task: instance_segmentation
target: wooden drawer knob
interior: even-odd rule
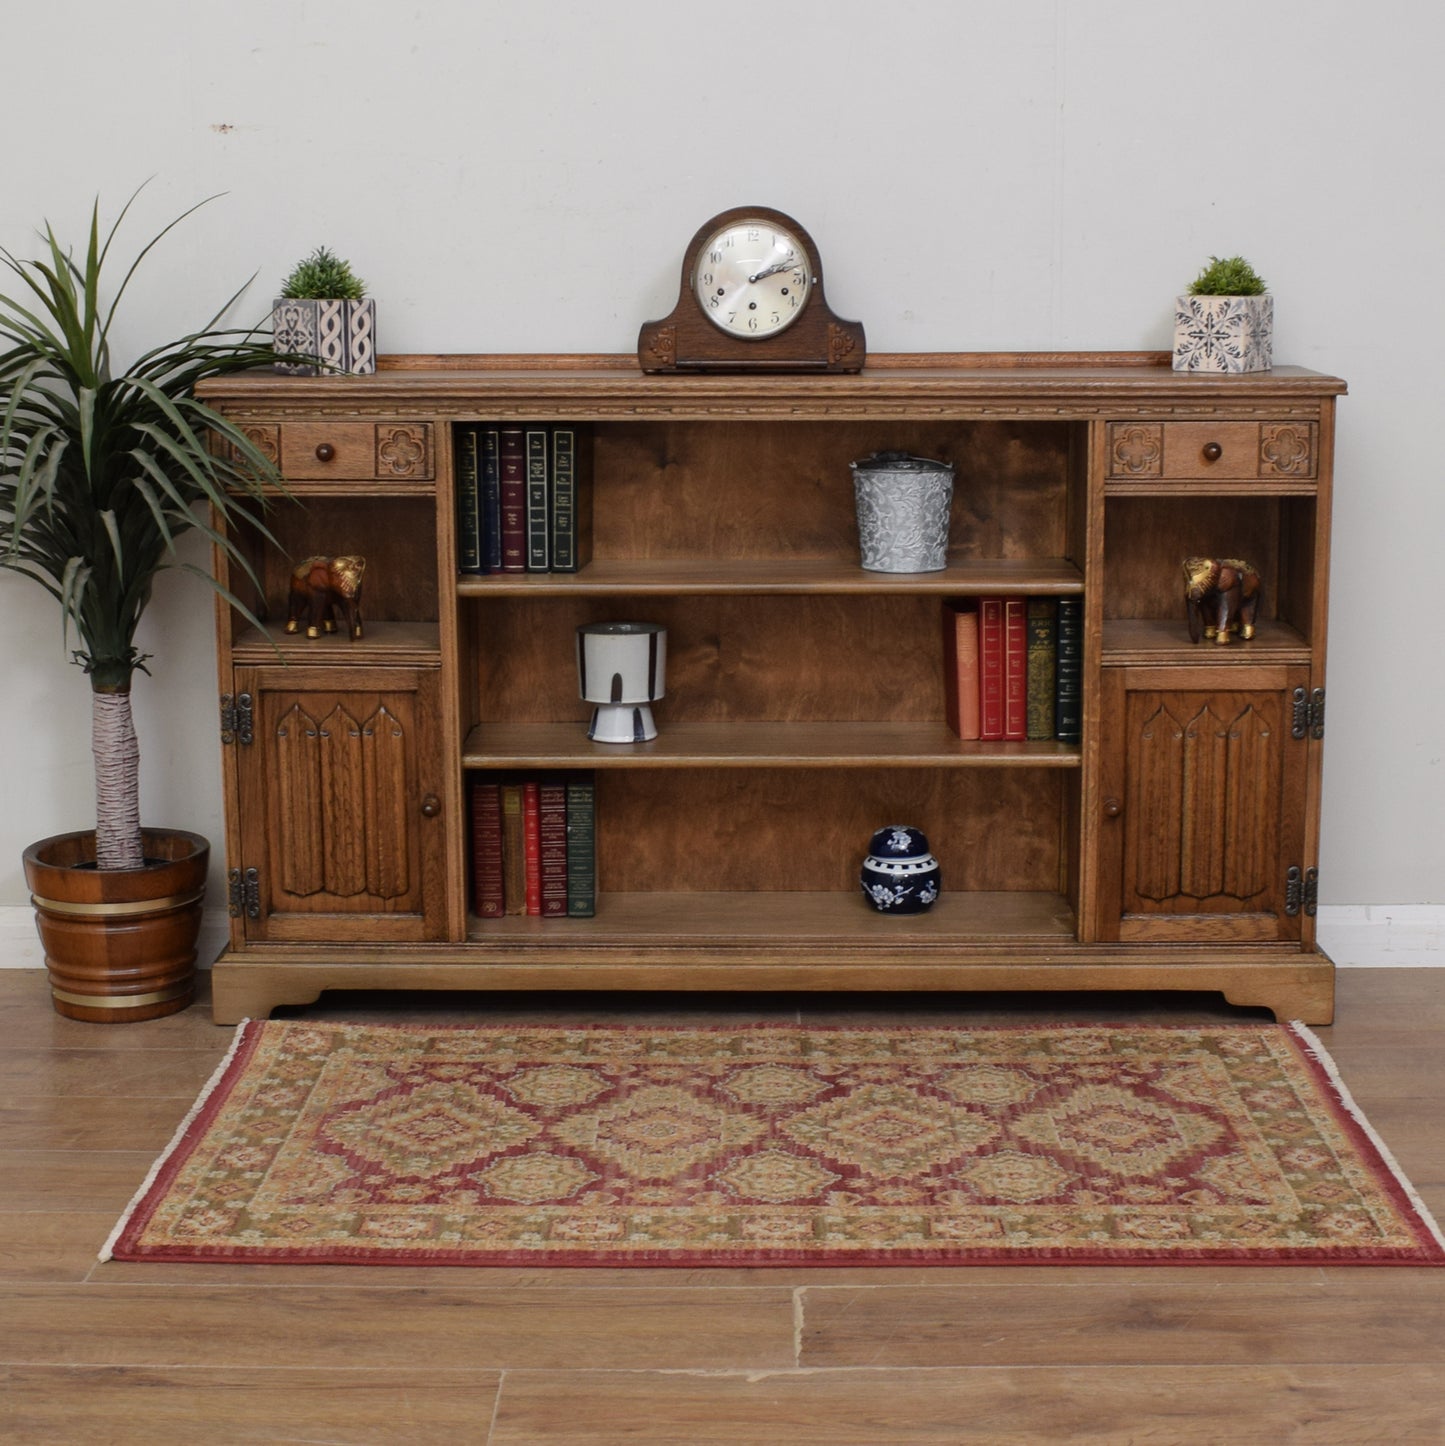
[[[421,814],[428,819],[438,817],[441,811],[441,802],[435,794],[427,794],[423,800],[421,806]]]
[[[335,448],[332,444],[323,442],[317,445],[315,449],[315,455],[318,460],[324,463],[332,461],[336,455]]]
[[[1212,441],[1203,446],[1202,453],[1205,460],[1212,463],[1217,461],[1223,456],[1223,448],[1220,443]]]
[[[1103,810],[1105,816],[1112,819],[1120,816],[1123,812],[1121,801],[1116,797],[1110,797],[1104,799]]]

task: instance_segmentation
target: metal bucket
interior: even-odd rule
[[[853,471],[862,568],[873,571],[905,573],[940,571],[946,566],[954,475],[954,465],[900,452],[881,452],[850,464]]]

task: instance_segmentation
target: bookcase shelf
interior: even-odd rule
[[[1292,367],[1231,378],[1173,373],[1165,356],[1142,354],[875,356],[859,375],[643,376],[632,357],[384,358],[374,378],[235,376],[204,383],[204,398],[279,457],[302,502],[269,512],[279,550],[256,530],[233,538],[256,579],[218,553],[217,576],[275,635],[218,601],[218,655],[225,733],[227,867],[240,892],[212,990],[220,1023],[340,989],[1209,989],[1292,1018],[1329,1022],[1334,968],[1315,942],[1330,507],[1337,379]],[[1076,600],[1082,646],[1079,743],[962,741],[945,724],[944,605],[992,596]],[[577,572],[468,574],[459,569],[459,475],[481,434],[505,423],[572,434],[591,557]],[[471,798],[558,776],[595,792],[596,916],[480,918],[475,900]],[[861,569],[849,463],[883,450],[947,459],[957,468],[946,568],[930,574],[885,574]],[[627,619],[667,628],[667,682],[652,743],[612,746],[588,741],[573,659],[578,626]],[[1264,579],[1257,637],[1225,646],[1189,642],[1179,564],[1187,556],[1246,557]],[[295,559],[345,553],[367,557],[364,638],[280,637]],[[903,822],[923,829],[942,868],[943,893],[929,913],[899,918],[873,911],[858,889],[858,868],[873,830]]]

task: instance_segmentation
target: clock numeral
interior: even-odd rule
[[[757,242],[760,238],[760,233],[758,229],[749,227],[746,238],[748,242]]]
[[[711,286],[713,283],[714,277],[712,272],[708,272],[703,275],[701,279],[704,286]]]
[[[709,255],[710,262],[715,265],[721,263],[723,259],[723,253],[719,250],[714,250]]]

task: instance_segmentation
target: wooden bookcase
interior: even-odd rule
[[[644,376],[628,356],[388,358],[372,377],[245,376],[206,383],[204,396],[279,458],[295,493],[268,520],[286,555],[257,537],[240,537],[261,587],[217,561],[224,582],[271,621],[270,639],[217,604],[233,935],[213,974],[218,1022],[313,1000],[322,989],[1207,990],[1319,1024],[1332,1016],[1333,966],[1314,941],[1333,417],[1341,380],[1292,368],[1227,378],[1172,373],[1166,356],[1133,354],[880,356],[857,376]],[[456,569],[454,462],[460,424],[512,420],[585,424],[594,445],[594,560],[577,574],[461,576]],[[1085,624],[1082,743],[963,743],[944,724],[941,601],[993,593],[1082,597]],[[595,919],[470,916],[466,780],[474,770],[590,770],[596,779],[599,892]],[[849,462],[885,448],[954,460],[957,472],[948,569],[905,577],[860,569]],[[656,742],[622,746],[589,743],[572,650],[577,623],[627,618],[665,623],[670,656]],[[1188,554],[1248,557],[1265,578],[1258,637],[1224,647],[1188,641],[1179,563]],[[368,558],[363,639],[282,637],[289,566],[310,553],[360,553]],[[879,916],[860,895],[856,874],[872,830],[895,821],[923,828],[944,870],[941,901],[920,917]]]

